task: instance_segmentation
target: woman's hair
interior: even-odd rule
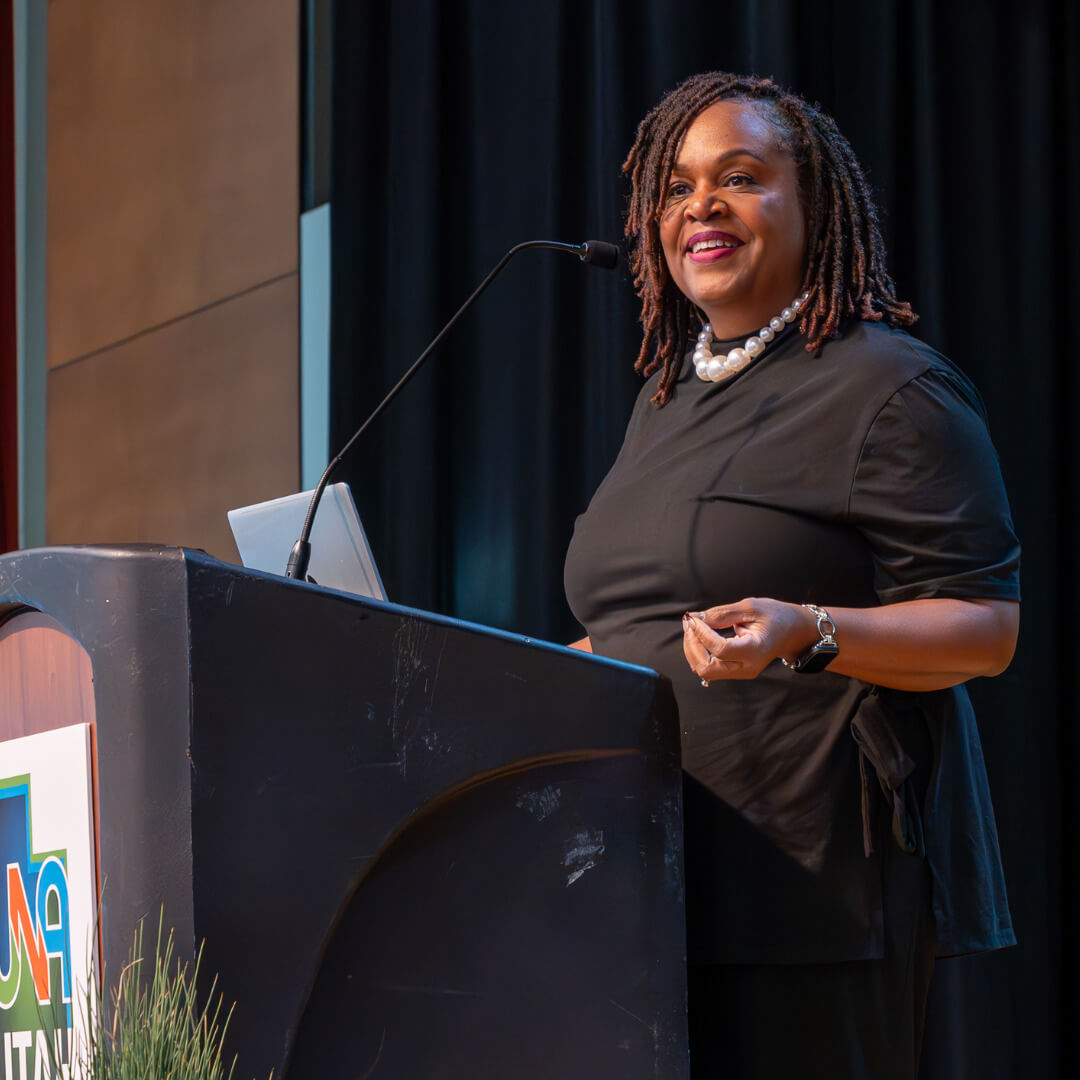
[[[665,404],[677,379],[693,318],[701,318],[690,301],[681,293],[669,274],[659,236],[659,224],[672,168],[685,131],[704,108],[724,99],[759,104],[796,162],[801,201],[807,223],[807,254],[802,289],[811,295],[800,316],[799,330],[807,339],[807,351],[817,353],[829,339],[840,336],[841,320],[850,317],[886,322],[891,326],[910,326],[917,318],[908,303],[896,300],[894,285],[886,269],[884,245],[870,188],[849,144],[829,115],[768,79],[715,72],[693,76],[664,97],[642,120],[623,168],[633,184],[625,228],[634,287],[642,302],[641,319],[645,336],[634,368],[647,377],[662,368],[654,403]]]

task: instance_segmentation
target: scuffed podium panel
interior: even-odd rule
[[[0,605],[31,604],[60,621],[82,643],[93,660],[99,747],[99,831],[103,872],[109,879],[102,913],[106,955],[123,955],[135,919],[164,901],[186,944],[206,938],[206,963],[237,1008],[230,1027],[242,1075],[398,1077],[686,1076],[680,781],[677,721],[668,686],[653,673],[450,620],[225,566],[197,552],[139,549],[55,549],[0,558]]]
[[[679,971],[650,961],[666,912],[641,886],[646,875],[671,873],[672,866],[648,866],[649,838],[621,803],[648,799],[661,777],[642,772],[639,758],[622,756],[532,769],[472,788],[415,824],[385,851],[353,896],[334,935],[299,1030],[293,1063],[299,1075],[356,1075],[537,1077],[678,1075]]]

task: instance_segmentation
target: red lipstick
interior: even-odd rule
[[[707,263],[717,261],[730,256],[742,246],[742,241],[728,233],[716,230],[709,230],[696,233],[688,240],[685,251],[688,258],[697,263]],[[698,246],[697,252],[693,249]]]

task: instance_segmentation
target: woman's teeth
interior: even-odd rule
[[[691,253],[695,253],[716,248],[731,248],[737,246],[737,241],[720,240],[714,239],[699,242],[692,244],[690,249]]]

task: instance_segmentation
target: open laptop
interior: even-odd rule
[[[326,487],[311,532],[311,554],[307,580],[320,585],[380,600],[387,598],[348,484],[336,483]],[[292,548],[300,535],[313,492],[307,491],[228,511],[230,526],[245,567],[284,576]]]

